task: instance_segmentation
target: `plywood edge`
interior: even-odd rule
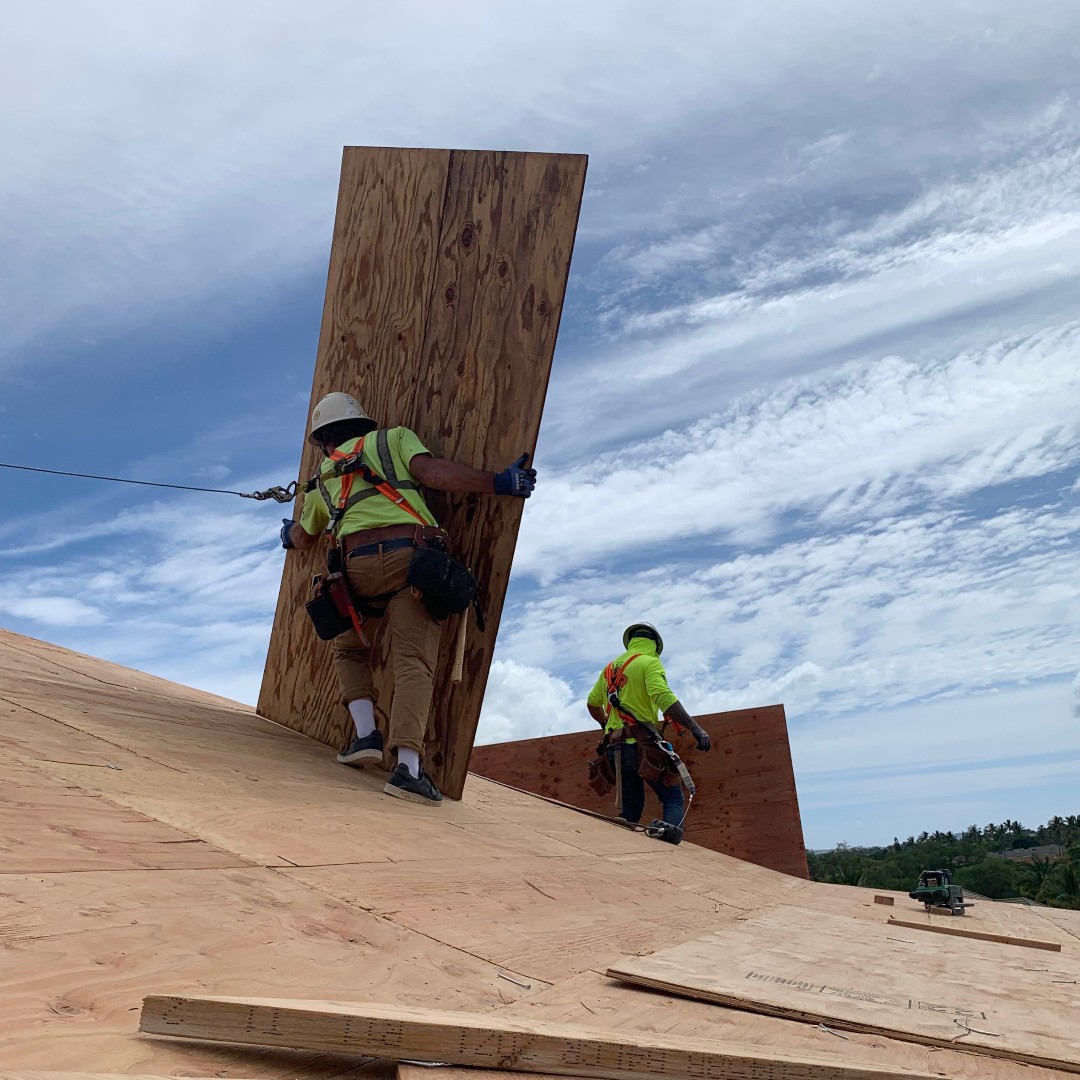
[[[0,1080],[176,1080],[176,1077],[163,1074],[136,1074],[71,1071],[12,1070],[0,1068]],[[221,1074],[202,1076],[184,1071],[183,1076],[184,1080],[219,1080]],[[230,1077],[230,1080],[257,1080],[257,1078]]]
[[[1003,935],[957,927],[897,919],[890,916],[887,925],[915,929],[957,937],[974,939],[1056,952],[1061,952],[1061,943],[1044,940]]]
[[[491,1014],[482,1015],[372,1004],[272,999],[152,995],[144,999],[139,1030],[148,1034],[364,1055],[395,1060],[436,1061],[459,1066],[496,1067],[512,1071],[631,1080],[681,1080],[689,1076],[710,1080],[901,1080],[917,1077],[929,1080],[929,1074],[874,1065],[849,1065],[830,1058],[773,1051],[757,1046],[720,1045],[716,1042],[630,1032],[603,1031]]]
[[[823,1011],[819,1012],[777,1005],[701,988],[691,989],[669,981],[620,969],[616,966],[607,969],[606,976],[633,986],[660,991],[670,995],[720,1005],[731,1008],[813,1025],[826,1024],[829,1028],[863,1034],[884,1036],[898,1041],[951,1050],[961,1050],[1005,1060],[1080,1074],[1080,1063],[1019,1051],[999,1049],[987,1041],[977,1041],[986,1034],[973,1029],[946,1039],[900,1029],[883,1024],[870,1024],[835,1016]],[[964,1041],[960,1044],[954,1040],[962,1037]]]

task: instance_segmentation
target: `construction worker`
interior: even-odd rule
[[[351,395],[336,391],[323,398],[313,409],[308,439],[328,456],[320,466],[319,487],[304,498],[301,520],[283,519],[281,541],[284,548],[310,548],[337,516],[332,534],[337,540],[350,588],[366,609],[360,625],[361,634],[352,629],[334,638],[334,659],[343,701],[355,725],[355,737],[336,759],[351,767],[382,761],[383,737],[374,722],[375,689],[371,669],[372,634],[385,622],[390,633],[389,658],[394,674],[394,693],[389,715],[387,740],[398,761],[384,789],[387,794],[427,805],[438,805],[443,797],[421,766],[442,627],[429,612],[419,593],[406,582],[415,550],[421,546],[440,546],[445,537],[419,491],[419,485],[451,492],[474,492],[529,498],[535,486],[536,470],[524,468],[525,458],[495,474],[432,456],[414,432],[404,427],[380,429]],[[360,474],[334,475],[335,461],[353,455],[366,466],[375,483],[367,483]],[[381,478],[407,505],[383,496],[376,486]]]
[[[652,749],[660,734],[659,713],[666,720],[690,731],[700,751],[709,751],[711,738],[686,711],[668,685],[666,672],[660,658],[663,648],[662,637],[652,624],[641,622],[629,625],[623,633],[624,652],[604,668],[587,698],[588,713],[604,728],[606,753],[611,773],[618,779],[621,819],[632,824],[639,824],[644,808],[646,781],[661,801],[664,822],[680,827],[685,816],[683,792],[679,774],[668,769],[665,755]]]

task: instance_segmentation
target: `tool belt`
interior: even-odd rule
[[[606,735],[596,749],[596,758],[588,761],[588,784],[601,796],[608,794],[616,783],[615,770],[608,756],[609,749],[619,751],[627,736],[635,738],[638,749],[637,771],[643,780],[669,786],[678,786],[682,781],[676,762],[660,747],[660,736],[646,725],[634,724],[629,731],[624,727]]]
[[[352,557],[378,553],[378,551],[413,545],[417,547],[426,546],[437,541],[445,544],[448,538],[445,530],[435,526],[409,524],[405,523],[360,530],[341,537],[339,542],[341,551],[346,560]]]
[[[624,722],[624,727],[613,732],[609,740],[611,745],[617,745],[629,737],[635,738],[638,749],[638,762],[637,771],[643,780],[660,783],[665,786],[677,786],[681,781],[676,762],[672,758],[661,746],[661,736],[650,726],[637,722]]]

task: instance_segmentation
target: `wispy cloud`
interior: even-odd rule
[[[591,727],[581,699],[630,618],[663,624],[673,685],[694,712],[786,702],[812,843],[894,831],[912,791],[931,792],[934,769],[952,769],[940,814],[1018,815],[1017,804],[992,812],[994,784],[1031,809],[1075,791],[1077,610],[1080,443],[1080,203],[1078,7],[1058,0],[1029,11],[1003,1],[888,6],[838,0],[823,14],[793,0],[717,12],[714,3],[553,2],[542,18],[469,0],[450,9],[408,2],[360,14],[344,0],[158,6],[47,1],[6,11],[0,241],[7,255],[0,269],[0,443],[8,461],[248,491],[293,479],[315,347],[341,145],[487,146],[591,153],[589,180],[538,455],[540,486],[527,508],[480,732],[488,740]],[[250,702],[258,688],[278,583],[277,506],[5,476],[8,515],[0,525],[0,611],[15,628]]]

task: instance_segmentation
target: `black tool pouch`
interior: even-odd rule
[[[424,604],[432,618],[439,622],[443,621],[448,615],[461,613],[473,605],[476,610],[478,627],[483,630],[484,624],[477,600],[477,584],[471,572],[463,565],[436,546],[421,546],[416,549],[408,571],[407,584],[418,591]]]
[[[353,628],[353,622],[349,613],[350,605],[350,598],[347,585],[342,574],[337,573],[324,576],[315,576],[312,581],[312,599],[306,603],[305,608],[318,637],[323,640],[330,640]]]

